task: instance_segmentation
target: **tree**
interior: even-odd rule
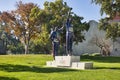
[[[38,45],[37,40],[40,40],[39,43],[43,43],[41,44],[39,45],[43,45],[46,46],[47,43],[49,43],[48,38],[48,33],[50,33],[50,28],[53,28],[57,26],[57,27],[62,28],[60,27],[65,26],[66,21],[68,17],[71,17],[73,20],[72,25],[73,23],[74,29],[75,39],[73,40],[77,42],[77,43],[82,41],[83,39],[84,41],[84,37],[81,31],[88,30],[88,27],[89,29],[88,23],[84,22],[82,24],[81,20],[83,20],[83,17],[81,17],[72,12],[72,8],[69,7],[66,2],[63,2],[63,0],[55,0],[55,2],[45,2],[44,5],[44,9],[40,9],[37,5],[38,4],[28,3],[22,3],[21,1],[16,4],[16,10],[9,12],[2,12],[0,16],[0,21],[3,22],[3,26],[5,27],[5,31],[10,34],[12,34],[19,39],[24,46],[25,48],[25,54],[28,53],[29,53],[29,45],[31,40],[35,39]],[[60,34],[62,35],[61,40],[62,43],[65,43],[65,28],[64,28],[62,33]],[[40,34],[44,34],[44,31],[47,34],[43,35]],[[43,39],[46,38],[46,40]],[[44,41],[44,45],[43,42],[43,40]]]
[[[5,32],[4,31],[4,27],[2,26],[2,22],[0,22],[0,54],[6,54],[7,48],[7,37]]]
[[[99,25],[100,29],[102,29],[106,31],[106,36],[107,38],[111,38],[113,42],[113,50],[114,48],[114,43],[119,36],[120,38],[120,22],[119,24],[120,21],[114,21],[114,18],[120,16],[120,1],[118,0],[92,0],[92,2],[97,4],[101,5],[101,14],[105,13],[110,16],[108,17],[104,17],[106,18],[101,19]]]
[[[109,23],[109,19],[105,18],[103,19],[101,19],[99,24],[99,28],[106,31],[106,38],[111,38],[113,42],[113,50],[115,45],[114,44],[114,42],[118,39],[116,38],[120,37],[120,23],[116,22]]]
[[[6,29],[5,28],[6,32],[14,34],[14,36],[16,36],[23,44],[25,48],[25,54],[29,53],[29,43],[32,38],[36,36],[37,35],[35,34],[40,32],[40,28],[44,20],[43,19],[45,18],[41,18],[45,16],[43,16],[43,12],[41,10],[36,4],[32,3],[22,3],[22,1],[20,1],[16,4],[17,8],[17,9],[13,11],[9,12],[2,12],[2,13],[0,17],[0,21],[4,22]]]
[[[101,55],[105,56],[109,56],[110,54],[110,43],[109,45],[108,40],[106,40],[102,37],[99,36],[99,37],[95,34],[91,40],[88,42],[94,44],[101,49],[100,50]]]
[[[82,32],[84,31],[88,31],[89,29],[89,24],[86,22],[81,22],[83,19],[83,17],[81,17],[75,14],[72,18],[73,18],[73,22],[72,25],[73,23],[74,33],[74,40],[76,43],[77,44],[79,42],[83,42],[81,41],[85,40],[84,35]]]
[[[32,40],[34,44],[35,45],[33,46],[38,48],[39,46],[39,50],[35,49],[38,53],[42,52],[43,53],[49,54],[50,52],[50,45],[49,34],[47,29],[47,25],[45,24],[43,25],[42,25],[41,29],[41,33],[39,34],[37,34],[37,38],[36,38]]]
[[[46,1],[44,4],[44,9],[46,12],[47,14],[48,12],[47,25],[48,31],[50,34],[50,28],[51,28],[55,29],[53,28],[58,27],[60,29],[62,27],[64,27],[60,34],[60,45],[61,43],[59,51],[62,53],[65,52],[66,35],[66,22],[68,18],[71,18],[72,19],[72,23],[74,31],[74,41],[75,43],[82,42],[84,39],[85,41],[84,35],[82,33],[83,31],[87,31],[89,28],[89,24],[85,22],[81,22],[83,19],[83,17],[76,15],[73,11],[72,13],[72,8],[67,5],[67,3],[62,0],[55,0],[54,2],[50,2]]]
[[[105,13],[104,12],[112,18],[116,16],[116,14],[120,15],[120,0],[92,0],[92,4],[93,3],[101,5],[101,14]]]
[[[68,17],[73,19],[72,23],[73,25],[74,32],[75,38],[74,40],[76,43],[81,42],[84,40],[84,35],[83,37],[82,31],[88,30],[89,28],[89,27],[88,23],[84,22],[82,24],[81,20],[83,20],[83,17],[77,15],[71,11],[72,9],[72,8],[68,6],[66,2],[63,2],[63,0],[55,0],[55,2],[47,2],[47,0],[44,4],[44,8],[45,6],[44,10],[50,15],[48,19],[50,19],[47,21],[49,21],[47,25],[48,25],[49,31],[50,33],[50,28],[59,27],[59,28],[63,26],[64,26],[63,32],[60,34],[62,35],[61,39],[61,43],[64,44],[65,42],[65,35],[66,37],[65,33],[66,35],[65,30],[65,24]]]

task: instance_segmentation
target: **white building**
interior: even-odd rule
[[[108,45],[109,47],[109,49],[111,53],[111,55],[120,56],[120,39],[117,40],[114,44],[115,46],[113,51],[113,44],[112,40],[108,39],[105,38],[105,31],[99,30],[98,27],[98,22],[97,22],[93,20],[91,20],[90,22],[89,20],[90,27],[88,31],[86,32],[85,32],[84,36],[85,34],[85,38],[86,40],[81,43],[77,44],[79,45],[74,45],[73,48],[73,53],[76,55],[80,55],[86,53],[90,53],[88,54],[95,53],[100,53],[100,46],[99,48],[96,44],[96,41],[99,41],[99,43],[104,43]]]

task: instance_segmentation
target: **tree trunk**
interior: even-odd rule
[[[28,52],[29,53],[28,47],[29,49],[28,44],[26,44],[24,45],[25,49],[25,56]]]
[[[115,44],[114,43],[115,41],[113,39],[113,52],[115,49]]]

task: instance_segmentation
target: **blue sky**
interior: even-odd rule
[[[101,16],[100,13],[100,6],[93,4],[91,4],[91,0],[65,0],[63,1],[67,2],[68,5],[74,9],[72,11],[78,15],[84,17],[84,21],[95,20],[97,21],[101,18],[105,16],[106,15]],[[5,11],[14,10],[15,8],[16,1],[17,2],[21,0],[1,0],[0,1],[0,11]],[[43,7],[43,3],[46,1],[56,1],[54,0],[22,0],[22,1],[26,3],[26,2],[30,2],[37,3],[42,9]]]

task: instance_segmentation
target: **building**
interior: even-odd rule
[[[114,42],[115,47],[114,48],[113,50],[113,43],[111,39],[106,39],[105,36],[105,31],[101,30],[98,29],[98,22],[97,22],[93,20],[91,20],[90,22],[89,20],[90,27],[88,31],[86,32],[85,32],[84,36],[85,34],[85,38],[86,40],[81,43],[77,44],[79,45],[74,45],[73,48],[73,53],[76,55],[80,55],[86,53],[90,54],[93,53],[100,53],[101,49],[102,48],[98,47],[97,43],[100,44],[105,44],[109,46],[109,48],[111,55],[116,56],[120,56],[120,38],[118,38],[116,42]],[[118,21],[118,19],[114,19],[117,21]]]

